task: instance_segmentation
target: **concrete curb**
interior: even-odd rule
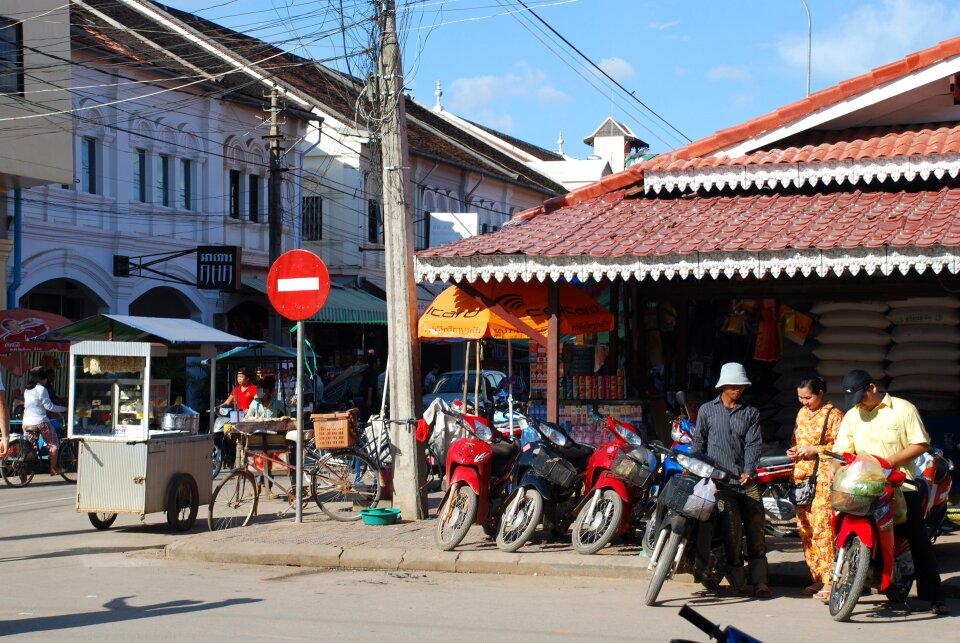
[[[168,545],[163,550],[163,557],[172,560],[232,564],[243,564],[361,570],[404,571],[586,577],[635,580],[649,578],[648,559],[639,556],[603,555],[579,556],[570,552],[547,552],[507,553],[496,550],[467,550],[446,552],[432,549],[355,547],[343,548],[337,546],[263,542],[209,541],[188,538]],[[769,583],[772,587],[790,588],[806,586],[811,580],[805,569],[795,565],[784,569],[770,568]],[[942,587],[947,598],[960,598],[960,585],[947,581]],[[692,575],[680,574],[674,577],[675,582],[694,583]]]

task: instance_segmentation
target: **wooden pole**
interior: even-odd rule
[[[426,506],[423,485],[424,455],[415,438],[415,421],[421,414],[421,372],[419,343],[417,335],[417,309],[413,263],[413,219],[410,195],[410,170],[407,147],[405,105],[401,56],[396,29],[395,0],[383,0],[380,18],[382,34],[379,67],[383,208],[389,355],[390,409],[394,432],[394,504],[406,519],[421,519],[426,517]]]
[[[558,393],[559,375],[559,284],[554,281],[548,281],[546,285],[548,289],[548,314],[547,337],[548,346],[547,367],[547,422],[559,422],[559,397]]]

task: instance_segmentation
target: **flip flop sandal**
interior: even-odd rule
[[[812,596],[815,599],[822,600],[823,602],[828,603],[830,599],[831,590],[826,590],[822,589]]]
[[[823,585],[811,585],[801,590],[801,594],[807,596],[813,596],[822,590]]]
[[[931,603],[931,607],[930,612],[935,615],[944,615],[949,614],[950,608],[942,601],[936,601]]]
[[[754,591],[754,596],[758,598],[765,599],[772,598],[772,592],[768,589],[760,589]]]

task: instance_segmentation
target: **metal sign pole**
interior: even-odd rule
[[[302,523],[303,471],[303,436],[304,432],[303,427],[303,361],[304,346],[303,327],[303,321],[298,321],[297,326],[297,352],[296,383],[295,392],[297,401],[296,406],[296,505],[295,523]]]

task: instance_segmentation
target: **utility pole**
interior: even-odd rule
[[[270,126],[269,135],[262,137],[269,141],[270,152],[268,186],[269,265],[272,266],[279,257],[282,249],[282,227],[283,223],[281,193],[282,170],[281,163],[283,151],[281,145],[282,137],[279,119],[281,110],[279,92],[275,86],[270,92]],[[271,308],[268,313],[268,340],[275,345],[281,345],[281,324],[279,314]]]
[[[413,264],[413,219],[410,199],[410,168],[408,163],[406,125],[401,56],[396,30],[395,0],[382,0],[381,27],[381,47],[379,61],[379,90],[385,259],[389,356],[389,388],[394,452],[394,502],[406,519],[426,518],[425,496],[422,492],[424,467],[422,450],[416,442],[414,421],[420,414],[420,352],[416,330],[417,310]]]

